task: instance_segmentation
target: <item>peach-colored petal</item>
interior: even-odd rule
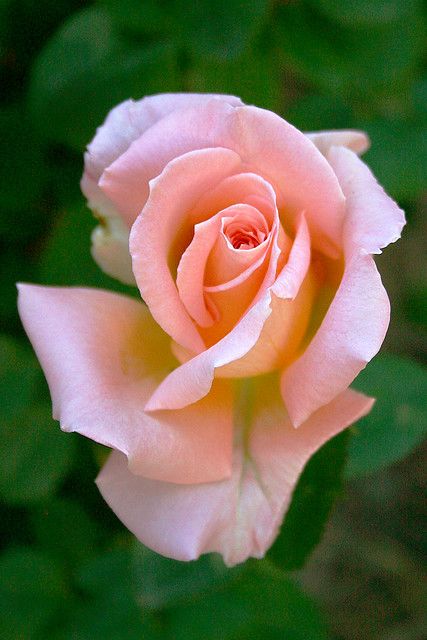
[[[172,159],[191,150],[209,147],[224,147],[234,150],[240,155],[248,170],[261,176],[272,184],[278,197],[279,208],[284,210],[287,222],[291,226],[301,211],[305,211],[313,239],[314,246],[334,257],[339,250],[344,216],[344,198],[337,179],[328,162],[307,137],[278,116],[268,111],[254,107],[233,107],[222,100],[214,100],[198,107],[173,112],[145,132],[120,158],[104,171],[99,184],[103,190],[119,209],[125,219],[131,224],[140,211],[148,196],[145,184]]]
[[[329,151],[327,157],[339,180],[342,189],[346,197],[346,221],[344,231],[344,241],[347,255],[351,255],[352,251],[361,248],[370,253],[381,253],[381,249],[394,242],[400,237],[405,221],[404,213],[377,182],[369,168],[349,149],[333,146]]]
[[[282,220],[286,231],[286,225],[296,221],[301,211],[305,211],[306,218],[311,232],[313,246],[333,256],[339,251],[344,215],[344,197],[336,178],[325,159],[307,137],[274,113],[254,107],[235,108],[236,122],[234,134],[238,141],[236,148],[243,160],[256,170],[274,186],[277,195],[279,209],[284,209]]]
[[[206,190],[213,187],[228,175],[240,168],[241,162],[237,154],[227,149],[217,148],[190,152],[170,162],[161,174],[150,185],[150,198],[131,230],[130,243],[134,274],[143,299],[147,303],[154,318],[173,339],[187,348],[197,353],[204,349],[204,344],[194,324],[180,299],[168,262],[171,258],[172,246],[179,232],[190,241],[194,230],[187,218],[192,206]]]
[[[219,278],[228,279],[226,284],[222,279],[220,287],[236,287],[247,279],[262,263],[268,249],[269,239],[269,231],[266,227],[266,239],[254,249],[249,250],[237,250],[232,247],[222,232],[224,224],[224,217],[232,214],[247,213],[262,215],[256,210],[248,205],[238,204],[219,212],[214,216],[194,226],[194,237],[182,255],[177,270],[176,283],[180,298],[189,314],[200,327],[209,327],[219,320],[220,314],[213,300],[205,294],[218,291],[218,286],[210,287],[205,284],[211,280]]]
[[[332,130],[330,131],[323,131],[308,133],[305,134],[316,146],[323,155],[327,156],[329,149],[333,146],[342,146],[352,150],[359,155],[362,154],[370,148],[370,141],[368,136],[365,132],[356,130]]]
[[[169,339],[153,321],[146,307],[141,303],[126,297],[99,290],[20,285],[19,307],[21,318],[44,370],[51,391],[54,415],[65,431],[76,431],[101,443],[119,450],[128,456],[132,471],[151,478],[182,483],[206,482],[227,477],[230,472],[232,427],[230,396],[226,385],[214,386],[209,397],[187,409],[175,412],[158,412],[155,416],[144,413],[144,404],[162,378],[176,364],[169,350]]]
[[[307,460],[323,443],[367,413],[372,405],[372,400],[348,389],[331,403],[317,412],[298,431],[292,428],[277,391],[277,386],[268,378],[257,381],[255,391],[250,394],[253,402],[252,415],[237,425],[241,438],[235,449],[232,478],[223,481],[190,486],[151,481],[131,474],[127,467],[125,458],[116,452],[112,454],[96,480],[104,498],[122,521],[145,545],[166,556],[180,560],[192,560],[204,553],[217,552],[222,555],[226,564],[232,566],[252,557],[262,558],[276,536],[299,476]]]
[[[194,237],[182,255],[177,270],[176,284],[180,298],[188,313],[199,326],[206,327],[211,326],[218,318],[212,307],[208,307],[203,285],[207,260],[217,240],[221,225],[221,215],[217,215],[194,226]]]
[[[281,384],[283,398],[293,424],[298,427],[318,408],[329,403],[340,393],[347,388],[358,374],[378,351],[383,341],[388,326],[390,310],[389,301],[372,257],[362,252],[353,256],[346,266],[342,281],[321,325],[303,355],[286,369],[283,374]]]
[[[316,284],[312,275],[309,271],[311,254],[309,233],[305,217],[301,215],[296,237],[293,244],[286,264],[270,289],[272,296],[270,306],[272,311],[268,318],[255,345],[240,359],[234,361],[216,370],[216,377],[236,377],[261,374],[283,366],[296,356],[302,339],[308,327],[313,300],[316,292]]]
[[[289,257],[287,269],[281,275],[281,279],[273,294],[275,282],[268,282],[270,275],[266,273],[265,280],[268,286],[261,286],[253,304],[237,324],[230,332],[208,349],[185,362],[167,376],[152,395],[146,406],[147,411],[180,408],[197,401],[208,393],[215,375],[215,369],[223,369],[217,374],[229,377],[253,375],[271,370],[281,357],[283,346],[289,336],[291,342],[295,339],[295,350],[307,324],[313,292],[312,282],[308,278],[301,297],[293,307],[281,306],[276,310],[278,324],[267,325],[276,297],[286,303],[296,297],[302,284],[306,277],[309,264],[310,250],[307,226],[303,215],[300,219],[297,237]],[[262,348],[255,348],[266,324],[267,330]],[[276,273],[277,256],[270,259],[269,269]],[[277,330],[277,335],[273,336],[270,330]],[[284,356],[290,356],[287,349]],[[179,349],[174,353],[180,353]]]

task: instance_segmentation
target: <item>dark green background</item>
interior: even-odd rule
[[[420,640],[427,636],[422,578],[425,512],[422,496],[425,447],[419,446],[425,432],[427,408],[426,355],[426,223],[425,219],[427,138],[426,3],[420,0],[226,0],[201,0],[195,4],[181,0],[98,0],[0,0],[0,374],[1,438],[0,455],[0,637],[5,640],[273,639],[294,640]],[[16,311],[15,281],[125,289],[99,271],[89,255],[90,231],[95,224],[79,191],[83,149],[111,107],[123,99],[167,91],[233,92],[247,102],[276,111],[303,130],[357,127],[369,132],[373,145],[365,157],[382,184],[407,212],[408,223],[402,240],[377,260],[392,301],[392,322],[383,352],[363,373],[354,386],[379,398],[372,414],[322,449],[306,467],[279,538],[265,560],[227,570],[215,555],[187,564],[163,559],[136,543],[101,500],[93,482],[106,451],[81,437],[63,434],[50,417],[50,403],[44,379],[22,331]],[[335,498],[340,498],[326,526]]]

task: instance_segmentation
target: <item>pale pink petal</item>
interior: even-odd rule
[[[286,225],[295,224],[301,211],[305,212],[314,247],[334,256],[339,252],[344,216],[344,197],[337,180],[326,160],[309,139],[291,125],[272,112],[254,107],[235,108],[236,118],[234,136],[238,142],[235,147],[242,159],[272,184],[276,192],[279,210],[283,207],[286,212],[281,220],[287,230]]]
[[[212,99],[219,99],[231,105],[238,106],[242,104],[240,99],[230,95],[185,93],[166,93],[146,97],[138,101],[128,100],[118,105],[110,111],[105,121],[97,130],[95,137],[88,146],[85,156],[85,174],[89,175],[97,183],[104,170],[108,166],[128,149],[131,143],[138,138],[150,127],[173,111],[204,104]]]
[[[338,178],[346,199],[346,219],[344,231],[344,242],[348,256],[353,251],[361,248],[370,253],[381,253],[381,249],[399,238],[405,222],[404,212],[397,205],[384,191],[378,183],[368,167],[349,149],[333,146],[329,151],[327,157]]]
[[[370,145],[369,137],[365,132],[356,130],[332,130],[330,131],[323,131],[308,133],[305,134],[316,146],[323,155],[327,156],[329,149],[333,146],[342,146],[352,150],[359,155],[367,151]]]
[[[246,431],[246,435],[235,448],[232,477],[225,481],[188,486],[152,481],[132,475],[127,468],[126,458],[114,451],[96,480],[104,498],[124,524],[146,545],[158,553],[179,560],[192,560],[204,553],[217,552],[222,555],[226,564],[232,566],[252,557],[262,558],[277,534],[299,476],[308,459],[326,441],[368,412],[372,404],[372,400],[348,389],[331,403],[317,412],[298,431],[291,427],[276,387],[269,378],[257,382],[256,393],[251,393],[253,403],[253,421],[249,424],[241,423],[235,428]]]
[[[241,358],[255,345],[266,321],[271,312],[270,303],[272,298],[268,292],[257,303],[253,305],[236,326],[222,339],[210,348],[195,356],[170,373],[151,396],[145,407],[147,411],[156,411],[162,409],[178,409],[197,401],[209,392],[214,378],[215,369]]]
[[[237,286],[246,280],[262,263],[268,249],[269,238],[252,250],[236,250],[231,247],[221,231],[223,226],[224,216],[237,212],[246,211],[249,207],[251,211],[258,211],[248,205],[235,205],[219,212],[214,216],[194,226],[194,237],[182,255],[177,270],[176,283],[180,298],[189,314],[200,327],[209,327],[219,320],[219,313],[213,300],[208,299],[205,294],[212,291],[216,292],[218,287],[207,287],[206,282],[219,277],[228,280],[228,288]]]
[[[56,288],[20,285],[19,308],[22,321],[45,372],[52,396],[54,416],[65,431],[76,431],[101,443],[119,450],[128,456],[131,469],[148,477],[182,483],[206,482],[229,476],[231,463],[232,413],[229,392],[225,384],[213,386],[213,395],[185,410],[174,412],[158,412],[155,416],[144,413],[144,404],[163,377],[176,364],[169,347],[170,340],[153,321],[146,307],[141,303],[126,297],[99,290],[72,288]]]
[[[354,254],[347,264],[341,283],[324,319],[316,334],[301,357],[284,370],[281,383],[283,398],[293,424],[298,427],[318,408],[329,403],[340,393],[347,388],[358,374],[378,351],[383,341],[388,326],[390,310],[389,301],[373,259],[369,254]]]
[[[146,185],[149,179],[158,174],[171,159],[191,150],[209,147],[224,147],[236,151],[241,157],[248,171],[258,174],[272,184],[278,197],[279,208],[286,211],[287,222],[291,226],[301,211],[305,211],[315,247],[335,257],[339,251],[344,217],[344,198],[337,179],[328,162],[307,137],[278,116],[271,112],[253,107],[233,107],[222,100],[213,100],[206,104],[192,109],[175,111],[149,129],[115,162],[106,169],[99,183],[102,189],[116,205],[130,225],[142,208],[148,196]]]
[[[99,187],[98,182],[105,168],[125,152],[133,141],[141,136],[148,128],[173,111],[207,103],[213,98],[223,100],[231,105],[242,105],[241,101],[236,97],[207,94],[178,93],[180,94],[161,94],[144,98],[138,101],[128,100],[115,107],[108,115],[103,125],[98,128],[95,137],[88,146],[85,156],[85,168],[81,182],[81,188],[88,201],[88,206],[98,218],[102,219],[102,223],[95,231],[92,251],[94,259],[105,272],[127,284],[135,284],[133,276],[129,271],[130,259],[128,245],[128,239],[130,224],[125,224],[115,206]],[[119,225],[125,226],[126,233],[117,237],[116,230]]]
[[[255,207],[262,211],[268,223],[272,224],[277,213],[276,198],[274,190],[270,184],[260,176],[253,173],[239,173],[225,178],[218,186],[204,194],[193,209],[192,214],[195,223],[208,218],[217,212],[237,203],[247,204]]]
[[[154,318],[173,339],[187,348],[197,353],[204,349],[204,344],[194,324],[180,299],[168,262],[171,258],[172,245],[180,231],[189,242],[193,233],[193,228],[188,219],[189,211],[205,191],[214,187],[220,181],[240,168],[241,162],[237,154],[227,149],[217,148],[190,152],[170,162],[161,174],[150,184],[150,198],[132,228],[130,239],[130,249],[132,257],[134,274],[143,299],[147,303]]]
[[[143,207],[149,195],[149,182],[159,174],[170,161],[188,152],[199,149],[226,146],[221,144],[219,140],[221,130],[225,125],[223,118],[228,120],[234,108],[224,100],[213,98],[206,102],[186,109],[175,110],[148,129],[130,145],[128,149],[104,170],[99,182],[101,189],[115,205],[128,225],[131,226]]]

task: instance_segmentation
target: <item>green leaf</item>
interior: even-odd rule
[[[409,360],[391,355],[384,354],[376,357],[358,377],[355,383],[356,388],[377,399],[371,413],[360,421],[357,426],[352,428],[353,436],[350,442],[347,469],[347,477],[359,476],[376,471],[406,456],[425,436],[427,429],[427,371],[422,365]]]
[[[169,626],[173,640],[214,640],[240,637],[245,638],[258,638],[264,632],[274,633],[281,631],[282,637],[294,640],[327,640],[324,624],[314,604],[282,573],[270,567],[265,560],[257,563],[248,562],[243,572],[237,579],[225,586],[201,597],[186,605],[168,610]]]
[[[96,548],[99,537],[97,523],[90,519],[88,515],[80,504],[69,499],[55,498],[32,511],[31,518],[32,525],[38,544],[52,555],[72,566],[80,564],[93,554],[93,550]]]
[[[413,17],[414,13],[421,13],[421,9],[419,0],[382,0],[353,0],[350,2],[342,2],[342,0],[311,0],[324,14],[340,23],[344,25],[362,27],[388,24],[404,18]]]
[[[196,561],[188,562],[179,562],[159,555],[137,543],[134,550],[133,563],[133,569],[140,599],[144,606],[154,610],[167,606],[172,606],[205,592],[214,586],[225,583],[239,572],[239,568],[231,570],[226,568],[219,556],[213,555],[204,556]]]
[[[65,634],[66,640],[105,640],[109,638],[120,638],[120,640],[139,640],[143,638],[148,640],[165,638],[163,634],[158,634],[151,616],[143,611],[137,600],[131,552],[126,549],[116,549],[87,562],[80,570],[77,576],[78,587],[87,595],[86,602],[75,610],[67,626],[68,630]]]
[[[162,32],[167,25],[170,9],[168,5],[163,5],[157,0],[144,0],[143,4],[140,0],[100,0],[100,4],[106,8],[117,25],[122,28],[131,32],[145,35]]]
[[[250,44],[268,18],[269,0],[252,0],[248,2],[241,0],[199,0],[199,2],[190,4],[185,0],[173,0],[173,8],[177,23],[177,27],[182,34],[184,43],[195,55],[203,58],[224,59],[231,59],[239,56]]]
[[[0,390],[0,403],[2,415],[2,423],[12,420],[21,409],[32,404],[36,394],[37,386],[41,376],[39,367],[30,349],[21,345],[21,343],[9,336],[0,334],[0,377],[1,381]]]
[[[378,96],[381,92],[390,95],[396,91],[401,91],[401,85],[408,87],[416,71],[423,49],[423,30],[421,21],[402,17],[398,22],[381,27],[376,24],[368,29],[361,31],[335,24],[323,19],[312,7],[299,3],[291,3],[278,5],[276,18],[272,26],[272,32],[280,44],[286,64],[303,78],[328,93],[339,94],[346,100],[350,100],[360,112],[366,103],[370,112],[376,108]]]
[[[338,96],[311,94],[294,103],[289,109],[285,115],[286,119],[299,129],[305,131],[312,131],[329,129],[348,128],[351,124],[352,117],[351,110]]]
[[[36,138],[26,115],[22,107],[9,107],[0,109],[0,138],[2,142],[3,152],[0,156],[0,235],[11,239],[26,237],[31,234],[37,223],[37,217],[34,204],[42,189],[46,174],[41,148]]]
[[[383,120],[374,122],[362,122],[361,127],[365,129],[371,137],[372,146],[364,158],[372,169],[379,181],[394,198],[402,200],[413,200],[420,196],[425,189],[426,181],[426,174],[425,159],[427,155],[427,127],[425,123],[415,122],[408,119],[392,120]]]
[[[348,438],[348,433],[344,432],[326,443],[308,462],[297,484],[290,507],[287,513],[278,537],[268,553],[268,557],[281,569],[292,570],[301,568],[321,538],[332,507],[336,499],[341,493]]]
[[[176,55],[174,48],[167,42],[156,42],[144,48],[135,43],[124,40],[116,31],[108,13],[98,8],[88,8],[76,14],[64,24],[48,43],[37,59],[33,71],[30,88],[30,106],[37,128],[47,139],[68,144],[81,150],[90,140],[110,109],[123,100],[159,92],[167,86],[169,91],[177,89],[177,78]]]
[[[43,628],[46,632],[49,622],[63,604],[66,593],[64,577],[60,566],[47,555],[28,548],[8,549],[0,558],[0,637],[9,640],[32,640]]]
[[[7,502],[11,504],[21,504],[38,502],[52,495],[67,474],[72,464],[75,444],[74,435],[61,433],[57,423],[52,420],[50,404],[30,404],[3,425],[3,444],[0,451],[0,496]]]
[[[238,96],[246,103],[279,112],[281,106],[282,86],[281,69],[277,62],[277,53],[274,49],[269,51],[261,51],[251,48],[236,59],[224,61],[213,61],[206,58],[196,59],[188,74],[189,90],[197,92],[204,92],[225,93]]]

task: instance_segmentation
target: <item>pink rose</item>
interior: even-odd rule
[[[298,478],[307,460],[323,443],[369,411],[373,400],[347,388],[381,346],[389,321],[389,302],[372,256],[399,237],[405,218],[356,154],[369,146],[365,134],[354,131],[338,131],[304,135],[278,116],[228,96],[165,94],[123,103],[111,112],[87,149],[82,188],[101,224],[93,234],[93,256],[105,271],[128,283],[136,283],[146,304],[105,291],[21,285],[19,303],[22,320],[46,374],[52,396],[54,414],[65,431],[77,431],[114,449],[97,480],[101,493],[118,516],[143,543],[166,556],[187,561],[207,552],[220,552],[229,566],[251,557],[262,557],[276,536]]]

